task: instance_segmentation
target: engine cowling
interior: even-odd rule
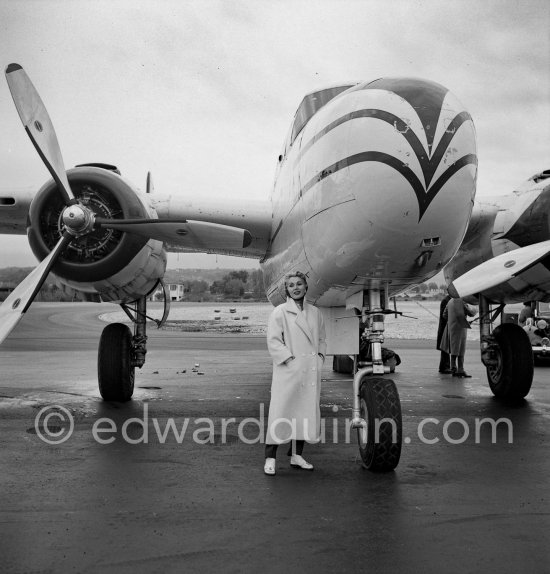
[[[65,290],[97,295],[104,301],[119,302],[133,301],[151,292],[164,274],[166,266],[166,255],[161,241],[146,238],[117,230],[101,228],[74,240],[57,261],[52,270]],[[122,219],[157,218],[155,210],[144,202],[138,193],[129,182],[112,170],[91,166],[82,166],[67,171],[67,176],[72,190],[77,200],[94,212],[98,218]],[[41,261],[49,254],[63,233],[62,215],[65,205],[54,181],[50,179],[37,193],[30,207],[27,234],[32,251]]]

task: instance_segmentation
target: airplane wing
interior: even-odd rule
[[[241,256],[252,258],[262,258],[266,252],[271,231],[272,217],[270,201],[244,200],[232,200],[230,205],[223,201],[205,200],[196,201],[176,196],[166,195],[140,194],[143,201],[149,204],[157,214],[158,219],[126,220],[119,225],[111,220],[96,219],[97,227],[105,226],[164,242],[166,250],[170,252],[199,252]],[[29,216],[29,209],[35,192],[28,190],[0,191],[0,234],[26,234]]]
[[[30,205],[35,192],[34,190],[0,190],[0,234],[15,234],[22,235],[26,234],[27,221]]]

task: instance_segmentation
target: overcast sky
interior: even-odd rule
[[[0,0],[0,51],[4,68],[13,61],[24,67],[42,96],[55,126],[67,167],[86,162],[115,163],[126,177],[143,189],[147,170],[152,170],[156,192],[208,197],[225,196],[268,198],[272,184],[276,160],[295,110],[306,92],[343,81],[373,80],[385,76],[417,76],[439,82],[455,93],[472,115],[477,130],[479,163],[478,196],[507,193],[534,173],[550,167],[550,4],[545,0],[271,0],[186,1]],[[49,176],[22,128],[5,80],[0,78],[0,188],[38,188]],[[31,265],[36,262],[23,237],[0,236],[0,265]],[[198,255],[182,255],[170,259],[170,267],[258,266],[241,259]]]

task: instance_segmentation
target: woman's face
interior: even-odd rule
[[[287,290],[291,297],[295,300],[299,300],[304,298],[307,289],[304,281],[299,277],[290,277],[287,282]]]

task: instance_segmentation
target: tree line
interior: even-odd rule
[[[206,270],[196,269],[167,270],[163,281],[168,284],[183,284],[184,288],[183,300],[198,301],[246,299],[258,301],[267,301],[264,289],[262,271],[258,269],[249,271],[245,270],[211,269]],[[0,269],[0,301],[4,300],[13,289],[32,271],[32,267],[19,268],[14,267]],[[65,301],[69,300],[57,284],[55,276],[50,274],[46,280],[37,298],[38,301]]]
[[[221,278],[213,281],[210,283],[202,279],[183,279],[184,291],[184,299],[192,301],[202,300],[239,299],[246,299],[258,301],[267,301],[264,290],[262,270],[258,269],[250,271],[244,270],[234,271],[230,271]]]
[[[168,284],[183,284],[184,288],[183,300],[192,301],[203,301],[232,300],[244,299],[256,301],[267,301],[263,281],[262,269],[246,270],[208,269],[168,269],[163,280]],[[32,271],[31,267],[20,268],[14,267],[0,269],[0,301],[6,298],[9,292],[17,285]],[[38,301],[68,301],[67,297],[57,285],[55,277],[50,274],[40,292]],[[421,296],[438,289],[444,292],[446,285],[438,285],[434,282],[426,282],[408,291],[410,296]]]

